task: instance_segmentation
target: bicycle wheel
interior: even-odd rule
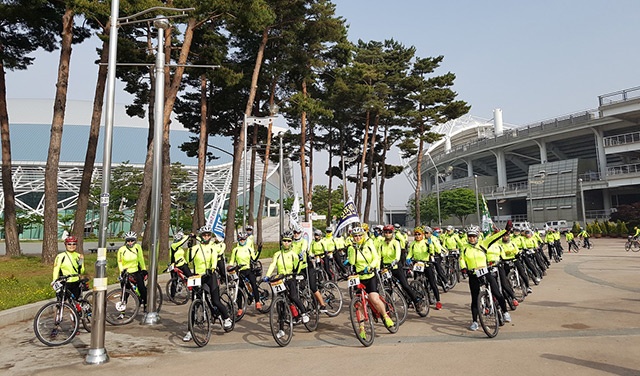
[[[269,312],[272,302],[273,296],[270,284],[264,281],[259,284],[258,288],[260,301],[262,303],[262,307],[260,310],[261,313],[265,313]]]
[[[327,311],[327,315],[330,317],[336,317],[340,312],[342,308],[343,304],[343,296],[341,291],[336,283],[332,282],[326,282],[321,286],[320,292],[325,302]]]
[[[498,334],[499,328],[498,315],[498,311],[494,303],[489,294],[486,290],[481,290],[478,297],[478,303],[479,317],[480,323],[485,333],[489,338],[493,338]]]
[[[133,321],[140,309],[140,301],[136,293],[131,290],[126,290],[124,298],[122,295],[122,288],[117,288],[108,293],[106,297],[106,307],[105,320],[112,325],[124,325]]]
[[[396,310],[398,317],[398,323],[397,321],[398,326],[403,324],[407,318],[408,312],[408,303],[404,297],[401,290],[397,286],[393,286],[392,290],[386,292],[389,294],[389,298]]]
[[[79,325],[79,320],[75,308],[68,303],[56,302],[46,303],[37,313],[34,320],[34,331],[37,338],[44,344],[48,346],[59,346],[69,343],[77,333]]]
[[[91,332],[92,320],[92,314],[93,300],[94,302],[93,295],[93,291],[89,291],[83,296],[85,297],[77,302],[81,305],[82,310],[82,314],[81,321],[85,330],[88,332]]]
[[[449,290],[454,288],[458,282],[458,276],[457,271],[454,267],[450,265],[448,268],[447,273],[447,278],[448,276],[447,282],[447,286]]]
[[[159,284],[157,282],[156,284],[156,293],[155,300],[156,308],[155,312],[158,313],[160,312],[163,301],[163,295],[162,290]]]
[[[640,243],[636,241],[636,242],[633,243],[632,251],[635,252],[636,252],[640,251]]]
[[[417,295],[419,301],[416,307],[416,312],[422,317],[426,317],[430,310],[430,308],[425,287],[424,288],[424,284],[416,280],[410,281],[410,287],[413,288]]]
[[[231,328],[225,328],[221,317],[221,324],[225,332],[229,332],[233,330],[235,326],[236,321],[235,316],[236,306],[232,299],[228,293],[223,291],[220,296],[221,301],[226,308],[229,314],[229,318],[231,319],[232,323]]]
[[[507,279],[509,282],[516,298],[518,302],[523,302],[527,294],[527,290],[522,280],[519,280],[517,275],[514,269],[513,269],[508,272]]]
[[[396,309],[392,299],[388,293],[384,292],[380,296],[385,306],[385,310],[387,314],[391,319],[395,325],[389,326],[384,326],[388,331],[393,334],[397,332],[400,326],[398,313]],[[383,324],[384,324],[384,320],[382,320]]]
[[[273,337],[279,346],[284,347],[290,343],[293,335],[293,317],[287,299],[281,294],[273,299],[269,317],[270,328]]]
[[[319,321],[319,311],[318,304],[314,296],[310,293],[310,289],[305,293],[299,295],[304,306],[309,319],[308,323],[304,323],[305,328],[310,332],[316,331]]]
[[[198,347],[202,347],[208,344],[211,334],[211,313],[207,304],[197,297],[190,305],[188,317],[188,327],[194,341]]]
[[[182,305],[186,304],[189,300],[190,294],[184,280],[177,277],[173,277],[167,282],[165,292],[168,299],[172,302],[177,305]],[[174,294],[171,293],[172,287],[176,288]]]
[[[360,296],[355,296],[351,301],[349,306],[350,312],[350,319],[356,337],[363,346],[368,347],[373,344],[375,337],[375,332],[373,318],[373,314],[368,306],[366,308],[366,314],[363,310],[363,303]]]

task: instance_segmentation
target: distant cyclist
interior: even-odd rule
[[[59,277],[64,276],[85,274],[83,259],[84,261],[84,256],[76,251],[78,241],[75,236],[69,236],[64,239],[65,251],[58,254],[54,261],[52,286]],[[81,291],[80,284],[80,276],[75,276],[73,277],[69,277],[66,281],[66,288],[72,293],[76,299],[80,298]]]

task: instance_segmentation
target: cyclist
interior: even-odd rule
[[[549,228],[546,233],[544,239],[544,241],[547,245],[548,249],[549,259],[553,258],[552,252],[553,254],[553,250],[555,247],[555,239],[556,241],[555,231],[553,228]],[[560,252],[557,250],[556,248],[556,252]]]
[[[226,274],[224,254],[226,250],[226,245],[224,242],[224,238],[215,234],[213,237],[214,242],[213,245],[216,250],[217,255],[218,253],[217,267],[217,271],[223,281],[226,280]]]
[[[380,241],[376,246],[381,256],[381,265],[390,269],[393,276],[398,279],[399,282],[402,287],[409,296],[415,307],[417,307],[419,300],[413,289],[409,285],[407,281],[406,274],[402,267],[402,264],[398,265],[400,260],[401,252],[400,243],[394,236],[394,227],[391,225],[385,225],[382,230],[384,240]]]
[[[435,309],[438,310],[442,309],[442,305],[440,301],[440,294],[435,279],[435,272],[434,267],[430,264],[434,264],[430,260],[431,257],[430,246],[424,238],[425,231],[421,226],[414,228],[414,236],[415,240],[409,245],[409,249],[406,260],[406,264],[411,264],[412,260],[420,261],[425,263],[425,272],[435,297],[436,301]],[[425,286],[425,288],[429,288],[429,286]]]
[[[323,240],[322,235],[322,231],[316,229],[313,234],[314,239],[311,242],[311,246],[310,251],[311,255],[314,259],[319,257],[322,261],[322,266],[328,278],[331,279],[332,275],[328,259],[324,257],[329,254],[328,253],[325,242]],[[321,265],[316,265],[317,267]]]
[[[78,241],[75,236],[69,236],[64,239],[65,251],[58,254],[54,260],[53,273],[53,278],[51,285],[61,276],[67,276],[76,274],[80,275],[85,273],[84,262],[83,264],[84,256],[76,251]],[[75,299],[81,298],[80,277],[77,276],[67,278],[66,283],[67,289],[72,293]]]
[[[249,279],[254,297],[256,311],[262,309],[256,277],[251,267],[251,262],[257,260],[257,254],[253,247],[248,243],[247,238],[248,237],[247,233],[240,232],[237,236],[238,244],[233,248],[229,262],[230,265],[241,265],[239,269],[240,277]]]
[[[320,240],[324,248],[325,256],[329,256],[329,259],[325,258],[325,270],[331,271],[330,264],[332,262],[334,262],[336,266],[340,273],[340,276],[334,276],[338,279],[343,279],[343,276],[347,273],[344,267],[342,258],[338,251],[338,244],[333,236],[333,230],[331,227],[327,227],[325,231],[325,237]]]
[[[487,248],[505,232],[501,231],[488,237],[480,243],[478,240],[480,229],[474,225],[467,230],[467,244],[464,244],[461,250],[460,266],[464,274],[468,272],[469,287],[471,294],[471,301],[472,323],[469,329],[473,331],[478,330],[478,318],[479,314],[478,307],[478,297],[480,290],[480,281],[473,271],[487,267]],[[511,322],[510,314],[507,311],[506,302],[502,294],[499,290],[495,279],[491,273],[487,273],[486,277],[491,287],[493,294],[497,299],[503,311],[503,319],[507,322]],[[506,228],[510,230],[511,224],[509,220]]]
[[[568,249],[571,250],[572,245],[575,249],[578,249],[579,248],[577,244],[576,245],[574,237],[575,238],[574,234],[570,231],[567,231],[565,234],[565,240],[566,240],[568,245]]]
[[[633,236],[633,239],[637,241],[638,240],[640,239],[640,228],[637,227],[639,226],[635,226],[634,228],[635,232]]]
[[[253,226],[249,225],[248,224],[245,228],[246,233],[247,237],[247,244],[255,250],[255,238],[253,232]]]
[[[216,247],[211,243],[212,235],[212,231],[208,228],[204,226],[198,230],[200,240],[199,244],[193,246],[190,251],[191,259],[193,263],[195,274],[201,275],[201,281],[203,286],[208,285],[212,303],[217,307],[223,319],[223,324],[224,328],[231,328],[233,324],[225,305],[220,301],[220,291],[218,283],[218,277],[215,268],[218,256]],[[190,330],[182,340],[186,342],[190,341],[192,337]]]
[[[510,232],[504,232],[501,238],[501,241],[494,242],[487,250],[487,261],[489,266],[497,264],[498,278],[499,276],[502,287],[502,292],[506,295],[505,298],[509,298],[513,307],[517,307],[519,304],[515,296],[515,294],[507,278],[507,274],[505,268],[505,264],[501,262],[501,259],[506,259],[508,253],[510,258],[514,258],[518,250],[516,246],[510,242]]]
[[[428,226],[424,226],[425,240],[429,247],[429,252],[433,257],[435,261],[433,265],[440,279],[440,282],[444,292],[446,293],[448,290],[446,283],[447,279],[442,266],[443,253],[446,257],[446,249],[442,245],[440,241],[437,236],[433,235],[433,230]]]
[[[587,229],[583,229],[578,235],[582,240],[583,238],[583,248],[588,247],[590,247],[590,245],[589,241],[590,235],[586,230]]]
[[[309,265],[308,260],[308,241],[302,237],[302,230],[296,227],[293,231],[292,247],[298,256],[300,261],[298,269],[298,274],[305,276],[308,280],[309,286],[316,299],[318,302],[320,312],[325,313],[327,312],[326,305],[322,295],[318,289],[316,272],[312,265]]]
[[[514,240],[514,238],[520,238],[520,236],[510,235],[508,243],[502,245],[502,249],[501,258],[506,261],[513,260],[513,262],[518,271],[519,274],[523,281],[528,293],[532,292],[531,288],[530,288],[528,276],[525,270],[520,257],[518,257],[522,255],[522,250],[520,246],[520,239]],[[503,264],[505,275],[508,275],[510,271],[510,266],[505,263]],[[518,234],[520,230],[515,228],[511,231],[514,232],[517,230]],[[504,242],[504,235],[503,240]]]
[[[146,310],[147,288],[144,282],[147,275],[147,272],[142,248],[137,242],[137,233],[130,231],[124,235],[125,244],[118,249],[117,254],[117,261],[120,273],[126,270],[130,275],[134,277],[138,291],[140,294],[140,302],[143,306],[144,313]]]
[[[532,230],[528,228],[524,230],[524,237],[521,241],[521,249],[526,251],[527,250],[534,250],[538,247],[535,239],[533,236]],[[528,257],[524,257],[524,261],[528,268],[534,276],[534,282],[539,283],[542,277],[538,269],[540,269],[534,264],[538,264],[537,258],[534,254],[533,260]],[[539,270],[542,271],[542,269]]]
[[[189,260],[188,251],[185,254],[185,250],[183,247],[188,241],[190,239],[190,235],[185,235],[181,230],[174,235],[173,242],[170,246],[169,252],[170,254],[170,261],[174,266],[176,268],[180,269],[187,278],[192,275],[187,262]],[[170,292],[172,297],[175,296],[176,285],[175,283],[171,285],[171,290]],[[173,277],[177,277],[177,273],[173,270],[170,275]]]
[[[274,253],[271,263],[263,280],[269,282],[274,271],[285,276],[294,276],[299,268],[300,258],[292,246],[293,234],[291,231],[287,231],[282,234],[280,244],[280,250]],[[303,323],[307,323],[309,320],[306,310],[300,299],[298,289],[297,278],[285,278],[285,284],[287,289],[287,293],[290,299],[296,306]],[[285,334],[279,332],[277,336],[281,337]]]
[[[378,292],[378,280],[375,276],[374,270],[379,267],[381,259],[379,254],[375,248],[372,238],[365,238],[365,230],[361,227],[356,227],[352,229],[352,235],[353,239],[352,243],[348,248],[348,257],[349,263],[354,266],[356,272],[359,276],[361,282],[365,287],[370,302],[376,310],[382,314],[384,325],[390,327],[395,325],[391,318],[387,314],[384,304],[380,298]],[[366,336],[364,322],[360,322],[359,327],[359,334],[361,337]],[[359,311],[363,308],[359,306]]]

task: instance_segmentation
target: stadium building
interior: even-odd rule
[[[598,96],[598,108],[523,126],[516,126],[503,122],[501,109],[494,110],[494,118],[490,120],[467,116],[446,123],[438,130],[444,137],[428,147],[423,158],[421,171],[417,172],[415,158],[405,162],[406,169],[415,185],[415,173],[421,174],[423,185],[420,190],[426,195],[439,191],[463,187],[471,188],[484,196],[493,219],[502,224],[510,219],[514,221],[527,221],[540,227],[548,221],[563,220],[582,223],[607,218],[621,205],[639,201],[640,180],[640,87]],[[479,222],[472,214],[466,224]],[[450,219],[442,221],[446,224],[461,225]]]

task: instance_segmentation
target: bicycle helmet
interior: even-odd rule
[[[447,226],[447,231],[451,231],[455,229],[454,228],[452,225],[448,225],[450,226]]]
[[[290,231],[286,231],[282,234],[281,239],[282,240],[290,240],[290,242],[293,238],[293,233]]]
[[[479,228],[476,226],[470,226],[467,230],[467,236],[476,236],[476,238],[479,234]]]
[[[322,231],[318,230],[315,230],[314,232],[314,236],[322,236]]]
[[[369,231],[369,225],[367,223],[363,223],[362,226],[361,226],[364,231],[367,232]]]
[[[327,227],[325,230],[326,233],[331,233],[333,232],[333,228],[331,227]]]
[[[239,241],[246,240],[248,235],[247,234],[243,232],[239,232],[237,235],[237,240]]]
[[[433,233],[433,232],[432,228],[428,226],[425,226],[423,227],[424,233]]]
[[[78,240],[77,239],[75,236],[68,236],[64,241],[65,244],[72,243],[77,243]]]
[[[365,232],[363,228],[361,227],[354,227],[351,232],[353,236],[360,235],[364,235]]]
[[[253,231],[253,226],[249,225],[247,225],[245,229],[247,231]]]
[[[126,233],[125,232],[124,239],[127,240],[137,240],[137,236],[136,232],[130,231]]]
[[[400,229],[401,225],[400,227],[400,224],[396,223],[393,225],[395,229]]]
[[[211,229],[205,226],[202,226],[198,231],[199,234],[201,235],[205,233],[212,233]]]
[[[423,234],[424,234],[424,230],[421,226],[417,226],[416,228],[415,226],[413,233],[414,231],[414,235],[418,233]]]
[[[294,233],[298,234],[302,232],[302,229],[301,228],[296,226],[296,227],[293,228],[293,233]]]
[[[394,226],[390,224],[386,225],[382,228],[383,232],[393,232],[394,230]]]
[[[182,240],[184,233],[182,231],[178,231],[178,232],[174,234],[173,238],[175,242]]]

